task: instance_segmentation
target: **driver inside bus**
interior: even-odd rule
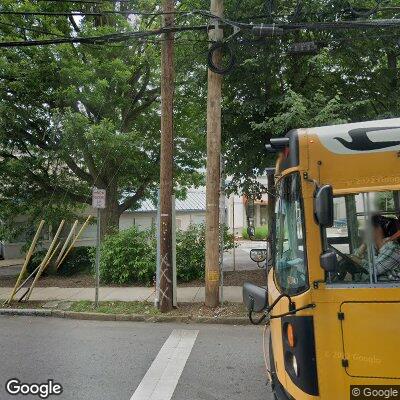
[[[376,274],[379,281],[400,281],[400,221],[394,218],[390,218],[380,215],[376,215],[372,217],[373,235],[376,253],[374,258]],[[351,257],[356,262],[362,267],[368,270],[368,263],[367,246],[364,242]]]

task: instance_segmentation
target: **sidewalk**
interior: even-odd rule
[[[95,292],[94,288],[70,288],[48,287],[36,287],[31,295],[30,300],[61,300],[69,301],[94,300]],[[154,288],[150,287],[100,287],[99,296],[99,301],[143,301],[154,302]],[[189,303],[199,303],[204,302],[205,292],[205,287],[178,287],[177,292],[177,298],[178,302]],[[229,302],[238,303],[242,303],[242,287],[238,286],[227,286],[223,288],[224,300]],[[8,299],[13,288],[0,288],[0,299]],[[17,298],[21,294],[17,293]]]
[[[8,267],[17,266],[21,267],[24,262],[24,259],[22,258],[18,258],[20,259],[12,259],[4,260],[0,260],[0,268],[4,268]]]

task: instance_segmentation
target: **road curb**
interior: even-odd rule
[[[46,309],[0,309],[0,315],[10,315],[31,316],[51,316],[52,312],[52,310]]]
[[[57,310],[45,309],[22,309],[8,308],[6,309],[0,309],[0,315],[19,316],[35,316],[73,319],[82,320],[113,321],[122,321],[145,322],[159,323],[163,322],[184,323],[222,324],[231,325],[249,325],[250,323],[247,317],[195,317],[187,315],[178,316],[166,315],[161,315],[153,316],[138,314],[112,314],[88,312],[81,312]]]

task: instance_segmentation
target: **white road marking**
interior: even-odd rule
[[[199,330],[174,330],[164,344],[134,393],[130,400],[169,400],[171,399],[192,349],[198,334]]]

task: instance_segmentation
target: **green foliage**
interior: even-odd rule
[[[91,247],[77,247],[72,249],[63,262],[57,272],[58,274],[66,276],[70,276],[81,273],[86,273],[92,271],[93,256],[95,249]]]
[[[192,280],[204,278],[205,268],[205,224],[193,225],[192,223],[186,231],[178,230],[177,237],[176,261],[177,263],[177,279],[181,282],[188,282]],[[234,248],[234,244],[233,235],[228,232],[228,228],[225,226],[223,230],[224,232],[224,251]]]
[[[264,226],[260,227],[256,227],[255,230],[255,239],[260,240],[264,240],[267,238],[268,232],[268,228],[267,226]],[[242,233],[242,238],[248,240],[249,240],[249,236],[246,228],[243,228]]]
[[[232,44],[238,62],[234,71],[224,79],[223,126],[222,133],[227,175],[233,178],[230,187],[232,191],[254,192],[253,186],[259,190],[256,179],[268,167],[273,167],[275,157],[265,153],[265,145],[271,137],[283,135],[291,129],[400,116],[400,95],[398,37],[388,29],[354,30],[314,31],[299,31],[286,34],[278,39],[256,40]],[[353,20],[359,18],[350,10],[350,3],[355,8],[373,9],[373,2],[368,0],[359,2],[338,0],[300,2],[293,0],[282,2],[259,0],[245,0],[238,2],[226,2],[225,16],[249,22],[279,23],[284,22],[300,23],[315,22],[329,22],[339,20]],[[295,43],[311,41],[320,44],[318,53],[305,55],[291,54],[289,46]],[[370,14],[367,19],[392,18],[389,10]],[[249,18],[249,14],[255,16],[263,14],[262,18]]]
[[[126,43],[110,43],[94,45],[71,45],[4,48],[0,58],[0,180],[0,213],[5,224],[0,228],[0,239],[14,235],[13,218],[19,214],[28,215],[35,223],[43,216],[50,221],[71,218],[77,207],[88,203],[92,185],[107,187],[111,202],[105,212],[112,208],[113,218],[106,218],[103,225],[117,224],[119,214],[126,209],[134,209],[143,198],[154,196],[158,185],[159,136],[160,124],[159,114],[160,44],[133,40]],[[393,29],[371,28],[352,30],[291,31],[280,37],[257,39],[244,31],[240,41],[235,39],[230,42],[237,59],[237,66],[230,75],[224,77],[223,96],[223,151],[226,162],[226,175],[233,177],[229,190],[250,193],[260,189],[255,179],[274,163],[274,156],[265,155],[265,143],[272,137],[296,128],[400,116],[398,35]],[[205,157],[207,76],[206,61],[208,43],[206,32],[189,31],[176,34],[175,155],[175,183],[181,188],[202,184],[201,170]],[[226,2],[224,14],[230,19],[246,22],[287,23],[328,22],[361,18],[351,9],[374,9],[374,1],[317,0],[300,1],[242,0]],[[105,18],[82,17],[78,33],[67,17],[61,18],[2,15],[0,31],[3,40],[25,40],[50,38],[43,31],[49,31],[61,36],[96,35],[159,27],[160,18],[134,17],[134,28],[122,15]],[[70,4],[3,0],[5,11],[70,11]],[[320,48],[317,54],[295,55],[290,52],[290,45],[314,40]],[[181,12],[209,8],[209,0],[188,0],[176,2]],[[161,3],[155,0],[130,0],[129,8],[153,12]],[[202,15],[179,16],[178,25],[204,24]],[[370,20],[394,17],[390,7],[384,7],[365,17]],[[113,10],[117,3],[101,4],[101,10]],[[84,9],[91,12],[99,6],[87,4]],[[35,27],[36,31],[22,28]]]
[[[119,284],[132,283],[137,283],[151,285],[153,281],[153,277],[155,273],[156,257],[156,245],[154,235],[152,231],[140,231],[134,226],[126,230],[107,236],[103,242],[101,248],[100,273],[100,278],[103,283],[115,283]]]
[[[204,225],[193,225],[195,224],[189,226],[187,231],[178,230],[177,235],[176,253],[177,275],[177,279],[180,281],[187,282],[192,280],[204,278],[205,264],[205,234]]]
[[[94,309],[94,303],[90,301],[79,301],[73,303],[69,309],[69,311],[84,312],[91,312],[111,314],[142,314],[152,316],[160,314],[160,311],[156,308],[153,307],[151,303],[145,302],[128,302],[116,301],[100,302],[98,307]]]
[[[40,264],[45,256],[47,252],[47,250],[39,250],[34,252],[28,264],[27,268],[28,274],[31,274]]]
[[[393,193],[391,192],[381,192],[377,194],[375,199],[376,203],[376,207],[378,210],[385,211],[395,211],[395,206]]]
[[[135,227],[128,229],[107,237],[102,244],[100,268],[101,281],[105,283],[114,283],[121,284],[136,283],[150,285],[153,283],[153,278],[155,273],[156,259],[156,239],[154,230],[144,231],[140,231]],[[192,280],[204,278],[205,264],[205,226],[201,224],[199,225],[190,225],[187,231],[177,231],[176,259],[177,261],[177,278],[179,282],[187,282]],[[234,247],[233,235],[229,234],[225,226],[224,233],[224,249],[228,250]]]
[[[118,216],[127,209],[135,209],[143,198],[151,197],[157,191],[159,175],[160,101],[160,44],[133,40],[126,43],[109,43],[94,45],[63,45],[8,48],[1,52],[0,61],[0,182],[0,212],[3,222],[0,231],[0,239],[16,236],[13,228],[15,216],[24,215],[29,217],[28,224],[35,225],[43,217],[50,223],[65,218],[72,220],[79,208],[90,203],[91,188],[95,186],[107,189],[107,208],[102,212],[102,230],[108,232],[118,225]],[[75,20],[75,26],[68,17],[15,16],[1,15],[0,31],[1,40],[39,40],[55,36],[42,33],[46,31],[62,37],[102,35],[157,28],[161,22],[159,18],[135,17],[134,25],[126,16],[120,15],[104,18],[84,17]],[[201,175],[198,171],[202,167],[204,144],[197,91],[186,84],[184,89],[176,91],[183,94],[176,100],[175,127],[175,183],[183,188],[201,183]],[[71,4],[55,2],[14,2],[6,0],[2,7],[2,11],[71,11]],[[154,0],[131,0],[126,7],[152,12],[160,5]],[[192,69],[183,62],[177,72],[177,80],[187,82]],[[101,9],[111,11],[120,5],[109,1],[101,5]],[[87,4],[84,11],[98,11],[98,5]],[[181,62],[186,56],[177,50],[177,57]]]
[[[70,276],[81,273],[86,273],[91,271],[92,264],[93,262],[94,248],[88,247],[77,247],[72,249],[58,270],[56,271],[52,269],[53,263],[58,253],[56,255],[51,261],[47,269],[43,274],[45,275],[55,273],[65,276]],[[35,270],[39,265],[41,263],[47,252],[47,249],[43,249],[35,252],[32,256],[27,269],[29,274]]]

